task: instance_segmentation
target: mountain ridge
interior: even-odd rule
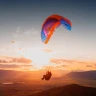
[[[29,95],[27,96],[96,96],[96,88],[91,87],[87,87],[75,84],[69,84],[71,85],[67,85],[62,87],[58,87],[43,91],[44,92],[39,92],[35,94]]]

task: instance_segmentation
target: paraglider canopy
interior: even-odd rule
[[[49,16],[44,22],[42,26],[41,35],[41,39],[43,43],[47,44],[55,29],[61,25],[62,24],[67,30],[71,30],[72,25],[71,21],[64,17],[56,14]]]

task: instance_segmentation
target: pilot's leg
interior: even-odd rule
[[[41,77],[42,80],[44,80],[45,76],[44,74],[42,79]]]

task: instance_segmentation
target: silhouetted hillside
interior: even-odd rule
[[[86,71],[84,72],[71,72],[65,75],[64,78],[66,76],[67,77],[79,79],[96,79],[96,71]]]
[[[76,84],[70,84],[72,85],[67,85],[63,87],[59,87],[50,89],[42,92],[37,93],[32,95],[27,95],[30,96],[96,96],[96,88],[88,87],[81,86]]]

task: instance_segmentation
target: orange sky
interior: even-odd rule
[[[80,71],[89,70],[96,70],[96,63],[95,61],[85,60],[68,59],[64,58],[66,59],[62,58],[61,59],[59,58],[54,58],[52,57],[54,53],[55,52],[50,49],[45,49],[39,50],[36,49],[32,51],[34,52],[31,52],[34,54],[30,54],[30,49],[29,52],[24,54],[23,57],[17,57],[1,56],[0,59],[0,69],[14,70],[27,71],[40,70],[44,69],[44,70],[48,69],[46,70],[66,70],[70,71],[75,70],[77,71],[82,70]],[[36,55],[35,51],[36,50],[38,51],[36,51],[37,53]]]

